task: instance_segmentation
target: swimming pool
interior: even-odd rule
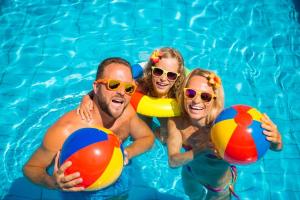
[[[283,136],[284,150],[278,153],[270,152],[260,161],[250,166],[238,166],[239,174],[236,190],[242,199],[300,199],[300,99],[298,94],[300,90],[300,29],[292,0],[251,0],[246,3],[236,0],[221,1],[199,0],[190,1],[186,0],[158,0],[150,1],[142,0],[135,2],[122,0],[108,1],[34,1],[1,1],[0,32],[0,110],[0,152],[2,160],[0,167],[0,198],[13,199],[49,199],[49,191],[31,186],[32,192],[24,194],[21,167],[40,143],[47,128],[59,118],[63,113],[75,108],[83,95],[90,90],[99,61],[110,56],[122,56],[133,63],[145,60],[153,49],[162,46],[172,46],[182,52],[187,66],[191,69],[197,66],[217,71],[223,80],[226,97],[226,105],[239,104],[251,105],[268,114],[277,124]],[[169,169],[167,161],[166,147],[156,141],[152,150],[137,158],[135,167],[141,178],[141,187],[150,192],[169,195],[157,197],[163,199],[186,199],[181,184],[180,169]]]

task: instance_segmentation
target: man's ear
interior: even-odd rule
[[[95,81],[94,80],[93,87],[94,94],[97,94],[98,92],[98,88],[99,90],[97,82]]]

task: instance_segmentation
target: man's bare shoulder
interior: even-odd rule
[[[122,115],[123,118],[132,119],[130,118],[137,117],[136,111],[134,109],[131,104],[129,104],[124,111]]]
[[[82,123],[81,121],[80,114],[79,116],[76,112],[76,110],[72,110],[66,113],[62,116],[61,116],[57,122],[62,123]]]
[[[61,149],[61,147],[68,136],[74,132],[76,130],[85,127],[83,120],[81,120],[80,116],[76,114],[76,110],[73,110],[65,114],[60,118],[48,129],[44,138],[43,145],[48,149],[53,151],[57,151]]]
[[[72,132],[80,128],[84,127],[86,122],[80,118],[80,117],[76,112],[76,110],[72,110],[66,113],[57,120],[51,127],[51,128],[58,129],[62,129],[68,131],[72,131]]]

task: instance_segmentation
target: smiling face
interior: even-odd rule
[[[200,121],[201,123],[205,123],[205,119],[211,111],[213,106],[213,101],[214,103],[215,99],[211,99],[210,102],[205,101],[201,99],[201,97],[199,93],[198,92],[194,99],[184,97],[184,108],[190,119],[197,121]],[[197,75],[193,75],[190,79],[186,87],[189,88],[193,89],[199,92],[206,93],[208,93],[214,95],[214,92],[212,87],[208,85],[208,81],[205,77]]]
[[[160,76],[156,76],[152,74],[152,81],[154,92],[155,92],[157,97],[167,97],[169,91],[175,83],[176,80],[170,80],[167,78],[167,74],[165,73]],[[155,65],[155,67],[157,67],[161,69],[169,72],[173,72],[178,73],[179,69],[179,64],[176,58],[161,58]]]
[[[101,110],[107,114],[111,117],[115,119],[121,116],[121,115],[128,104],[131,98],[131,96],[125,93],[125,91],[124,84],[121,84],[116,90],[112,90],[107,87],[107,84],[101,83],[100,84],[95,82],[94,85],[94,90],[96,94],[97,101]],[[116,63],[112,63],[108,65],[107,65],[104,70],[101,79],[106,80],[110,79],[115,80],[121,81],[122,82],[133,83],[131,71],[129,67],[122,64]]]

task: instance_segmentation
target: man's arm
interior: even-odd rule
[[[26,164],[24,165],[23,170],[24,175],[33,182],[40,185],[50,188],[59,188],[64,190],[68,190],[75,191],[83,189],[74,186],[83,181],[77,177],[81,176],[77,173],[71,174],[67,176],[64,176],[64,172],[71,164],[70,162],[64,163],[59,169],[55,168],[53,175],[52,177],[47,173],[47,169],[50,165],[54,163],[54,160],[57,154],[60,150],[64,142],[71,132],[69,131],[72,129],[68,129],[68,124],[66,118],[63,117],[52,126],[47,132],[45,136],[42,144],[33,154]]]
[[[47,174],[46,170],[51,164],[56,154],[56,152],[52,152],[47,149],[42,145],[37,149],[27,163],[24,165],[23,170],[24,175],[28,178],[33,182],[49,188],[57,188],[57,187],[55,179]]]
[[[138,114],[134,114],[130,121],[130,129],[129,131],[131,136],[134,140],[134,142],[129,146],[125,149],[127,153],[128,159],[132,159],[131,158],[140,154],[146,151],[151,148],[154,142],[155,137],[148,125],[136,115]]]

